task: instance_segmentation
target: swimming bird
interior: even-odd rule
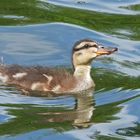
[[[83,39],[81,40],[76,42],[72,50],[72,57],[73,73],[67,72],[66,70],[57,68],[51,68],[44,66],[23,66],[14,64],[8,65],[4,64],[0,64],[0,80],[5,84],[9,85],[13,85],[19,88],[23,91],[32,91],[51,92],[58,93],[73,92],[77,92],[89,89],[95,86],[90,74],[91,68],[91,63],[93,59],[99,56],[104,55],[108,55],[118,50],[119,49],[115,48],[109,49],[105,48],[94,41],[90,39]]]

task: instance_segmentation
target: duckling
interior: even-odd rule
[[[63,69],[54,68],[50,68],[45,66],[29,66],[13,65],[9,65],[1,64],[0,67],[0,80],[5,84],[10,85],[14,85],[24,91],[34,91],[49,92],[58,93],[73,92],[77,92],[89,89],[95,86],[90,74],[91,68],[91,64],[92,60],[98,56],[104,55],[108,55],[118,50],[117,48],[107,49],[98,44],[94,41],[89,39],[83,39],[81,40],[76,42],[72,50],[72,63],[74,72],[72,74]]]

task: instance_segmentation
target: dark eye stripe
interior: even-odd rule
[[[80,48],[74,48],[74,51],[78,51],[83,49],[87,49],[93,47],[99,48],[98,47],[96,44],[90,46],[90,45],[87,44],[82,47]]]
[[[94,44],[94,45],[91,46],[93,47],[98,48],[98,45]]]

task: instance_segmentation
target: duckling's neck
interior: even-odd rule
[[[78,82],[78,88],[81,88],[83,90],[90,89],[88,88],[94,87],[94,83],[92,79],[90,74],[91,68],[91,66],[89,65],[79,65],[81,66],[77,66],[75,67],[74,76],[77,80]]]
[[[87,65],[80,65],[75,67],[74,76],[76,77],[80,77],[83,78],[81,77],[86,78],[91,78],[90,74],[91,68],[91,66]]]

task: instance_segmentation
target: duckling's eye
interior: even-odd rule
[[[85,47],[84,48],[88,49],[89,48],[91,47],[87,44],[83,46]]]
[[[92,47],[98,48],[98,47],[95,43]]]

